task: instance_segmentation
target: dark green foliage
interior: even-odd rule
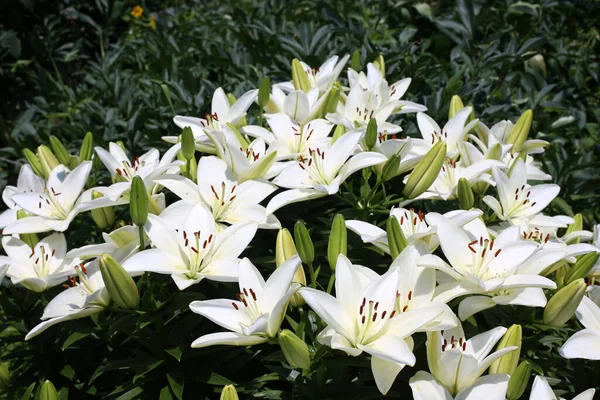
[[[8,0],[0,5],[0,86],[2,90],[1,114],[0,187],[16,178],[23,148],[47,144],[52,134],[61,140],[71,155],[77,155],[86,132],[93,132],[95,146],[122,139],[131,154],[138,155],[153,145],[165,149],[160,137],[181,133],[171,120],[175,114],[201,116],[210,111],[210,97],[217,86],[235,94],[257,87],[265,75],[274,83],[290,79],[290,61],[296,57],[316,67],[332,54],[360,53],[361,68],[383,53],[389,82],[412,77],[408,98],[426,105],[432,118],[445,123],[451,96],[457,93],[487,125],[506,118],[514,121],[526,108],[534,109],[532,136],[552,142],[540,160],[562,190],[552,210],[564,214],[583,213],[585,229],[600,221],[600,35],[597,27],[600,8],[592,2],[543,0],[540,4],[512,1],[417,2],[382,0],[342,1],[301,0],[173,2],[164,0],[143,3],[144,13],[139,19],[129,15],[134,3],[119,1],[60,1]],[[236,383],[240,397],[325,399],[330,398],[365,399],[381,397],[374,384],[367,359],[350,357],[318,347],[310,374],[291,380],[279,347],[268,344],[246,348],[190,349],[191,340],[216,329],[214,324],[188,310],[189,301],[234,296],[236,286],[204,282],[180,293],[168,276],[146,274],[137,283],[141,296],[140,311],[106,313],[56,326],[26,344],[23,335],[38,323],[44,306],[61,288],[39,295],[14,286],[0,288],[0,359],[9,363],[13,381],[6,398],[20,398],[32,383],[50,379],[65,399],[116,398],[214,399],[225,384]],[[539,309],[497,307],[476,317],[480,332],[501,324],[523,323],[524,357],[532,362],[534,372],[557,378],[554,387],[567,393],[567,398],[600,382],[599,370],[590,362],[561,359],[557,350],[572,332],[528,323],[542,314]],[[358,208],[356,199],[347,194],[347,205],[334,198],[288,206],[279,219],[290,231],[299,218],[304,219],[314,241],[319,284],[326,288],[331,274],[326,258],[331,215],[342,215],[384,225],[392,199],[368,199],[375,209]],[[274,269],[275,232],[262,230],[245,254],[267,275]],[[348,234],[348,255],[352,260],[382,270],[391,260]],[[407,379],[418,369],[426,369],[423,334],[415,336],[416,367],[403,370],[388,397],[410,397]],[[89,214],[84,214],[68,233],[70,248],[101,239]],[[314,345],[320,328],[293,310],[285,326]],[[413,116],[403,117],[404,136],[417,133]],[[350,187],[362,201],[369,196],[357,190],[362,178],[358,173]],[[156,29],[151,29],[150,15],[156,19]],[[545,66],[532,57],[542,54]]]

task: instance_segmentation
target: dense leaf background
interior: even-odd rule
[[[527,107],[534,110],[532,135],[551,142],[541,160],[562,191],[551,207],[561,214],[583,213],[586,229],[600,221],[600,23],[600,3],[581,0],[528,2],[507,0],[426,2],[379,0],[345,1],[300,0],[234,1],[148,1],[140,4],[145,10],[140,18],[131,17],[132,2],[100,0],[4,0],[0,5],[0,60],[1,114],[0,187],[15,181],[23,148],[34,148],[54,134],[75,154],[86,131],[94,133],[96,146],[121,139],[134,155],[152,146],[166,149],[159,137],[179,132],[171,120],[175,114],[201,116],[208,111],[213,90],[220,86],[236,95],[256,86],[265,74],[275,81],[289,80],[290,60],[296,57],[316,67],[331,55],[360,51],[362,67],[383,53],[389,81],[412,77],[409,99],[426,104],[433,119],[445,123],[450,97],[455,94],[474,106],[478,117],[490,125],[502,119],[516,119]],[[216,398],[223,385],[234,381],[243,395],[261,398],[379,398],[366,358],[353,358],[319,348],[313,356],[313,369],[305,376],[297,376],[281,362],[285,360],[276,345],[191,350],[188,343],[215,326],[187,309],[190,300],[232,296],[235,287],[205,282],[180,294],[168,276],[143,276],[137,284],[143,296],[141,312],[132,314],[108,312],[91,319],[70,322],[52,329],[26,344],[23,335],[38,322],[44,306],[60,289],[38,295],[16,287],[3,287],[0,297],[0,358],[9,363],[13,385],[0,398],[20,398],[31,384],[46,379],[52,380],[64,398]],[[535,363],[535,371],[557,379],[550,382],[569,397],[600,382],[600,371],[589,362],[563,360],[556,351],[572,332],[528,323],[541,315],[541,310],[497,308],[478,317],[476,330],[522,322],[524,326],[524,357]],[[298,217],[307,220],[323,267],[319,280],[326,287],[329,277],[325,252],[332,211],[381,223],[388,207],[382,207],[381,213],[363,213],[332,200],[287,207],[280,219],[288,229]],[[274,269],[275,232],[262,232],[245,254],[267,274]],[[69,232],[70,248],[99,240],[100,234],[87,214]],[[350,234],[350,256],[377,269],[390,263]],[[417,369],[425,369],[423,337],[416,336],[417,367],[402,372],[389,397],[409,396],[406,381]],[[312,342],[319,329],[305,313],[290,312],[289,326]],[[406,135],[417,134],[413,115],[401,120]]]

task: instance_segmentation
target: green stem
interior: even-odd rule
[[[330,294],[332,294],[331,293],[335,279],[335,272],[333,272],[329,280],[328,286],[327,289],[327,293]]]
[[[310,264],[308,264],[309,272],[311,281],[309,286],[312,288],[316,288],[316,282],[315,271],[313,266],[312,263]]]
[[[142,251],[143,251],[145,247],[144,240],[144,230],[143,226],[138,226],[139,233],[140,245],[139,250]]]
[[[191,172],[191,159],[188,159],[186,162],[186,174],[189,179],[193,180],[193,178]]]

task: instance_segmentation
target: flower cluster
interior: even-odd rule
[[[528,110],[516,122],[500,121],[488,128],[456,95],[452,100],[448,120],[443,127],[426,114],[426,107],[403,99],[411,82],[408,77],[391,84],[385,79],[383,58],[368,64],[366,73],[347,68],[347,79],[340,77],[350,57],[332,57],[317,69],[295,59],[292,64],[292,81],[271,85],[269,81],[235,99],[220,88],[213,93],[211,111],[202,117],[176,116],[173,121],[183,133],[162,138],[172,146],[162,155],[154,148],[143,154],[128,156],[122,143],[110,143],[108,149],[93,147],[91,135],[85,137],[79,157],[70,155],[58,140],[27,154],[29,164],[22,166],[17,185],[4,188],[3,199],[9,209],[0,215],[5,256],[0,256],[0,276],[5,274],[14,284],[39,292],[61,284],[67,288],[48,303],[39,324],[26,335],[29,340],[57,323],[98,313],[109,307],[138,308],[140,298],[133,278],[146,272],[170,275],[179,291],[207,280],[239,283],[237,298],[193,301],[188,308],[225,329],[199,337],[191,346],[233,345],[244,346],[279,342],[289,366],[310,370],[312,353],[323,347],[355,357],[368,354],[377,389],[386,395],[402,369],[416,364],[414,335],[425,335],[428,371],[415,371],[409,383],[415,399],[515,399],[522,395],[531,372],[521,362],[521,326],[495,327],[467,339],[462,322],[498,305],[543,308],[543,324],[560,326],[575,316],[585,328],[569,338],[559,352],[564,357],[600,360],[600,287],[593,285],[600,273],[598,225],[593,233],[584,230],[580,216],[548,215],[544,213],[560,190],[542,170],[534,158],[548,143],[528,138],[533,116]],[[326,256],[332,271],[328,289],[317,283],[314,246],[303,222],[296,223],[294,240],[279,220],[290,204],[325,198],[357,210],[362,219],[333,218]],[[277,269],[266,279],[243,253],[261,230],[279,230],[276,246]],[[306,303],[318,317],[316,343],[307,343],[282,326],[289,307]],[[103,233],[103,242],[69,250],[64,234],[82,212],[89,212]],[[391,258],[385,270],[355,264],[347,245],[346,228],[358,235],[366,247]],[[552,399],[554,395],[543,377],[536,377],[531,399]],[[402,137],[405,114],[413,114],[421,137]],[[115,209],[128,207],[134,225],[115,225]],[[103,186],[89,176],[100,173],[102,163],[108,172]],[[373,223],[382,210],[389,215],[384,228]],[[409,208],[414,201],[445,213]],[[257,120],[247,114],[253,104],[257,109]],[[358,196],[353,184],[363,185]],[[593,390],[577,397],[591,398]],[[307,283],[304,266],[311,272]]]

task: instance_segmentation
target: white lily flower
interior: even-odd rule
[[[277,152],[267,149],[265,139],[259,137],[253,140],[245,149],[240,144],[238,139],[227,140],[221,135],[215,135],[212,131],[206,134],[212,139],[216,149],[216,155],[225,162],[235,177],[238,183],[253,179],[270,179],[277,175],[285,164],[276,162]]]
[[[423,199],[437,199],[448,200],[457,198],[457,189],[460,178],[466,179],[471,186],[479,182],[484,182],[490,185],[495,185],[495,183],[487,172],[493,167],[501,167],[505,166],[501,162],[494,160],[482,160],[465,167],[461,161],[453,161],[450,159],[446,159],[437,178],[429,188],[422,194],[414,199],[410,200],[410,202]],[[409,179],[406,175],[405,182]]]
[[[16,204],[32,216],[17,220],[8,225],[4,230],[4,234],[25,233],[38,233],[52,230],[62,232],[67,230],[71,222],[81,211],[82,192],[92,167],[92,163],[87,160],[71,171],[62,164],[52,170],[42,193],[23,193],[14,195],[12,199]]]
[[[318,88],[314,88],[307,92],[299,90],[293,90],[287,94],[276,85],[273,85],[269,103],[265,107],[265,111],[269,114],[264,114],[267,118],[272,115],[281,113],[288,116],[294,123],[305,125],[305,124],[318,117],[323,110],[324,103],[329,97],[325,95],[319,97],[319,92]],[[245,132],[251,133],[246,129],[252,127],[248,126],[243,128]]]
[[[504,120],[497,123],[490,128],[489,128],[484,124],[478,121],[478,127],[477,131],[480,136],[480,139],[486,144],[488,148],[497,143],[511,147],[513,146],[507,143],[511,131],[515,125],[509,120]],[[528,139],[521,145],[521,151],[529,154],[534,153],[538,154],[544,152],[543,148],[549,144],[547,141],[536,139]]]
[[[600,252],[600,224],[598,224],[594,226],[592,241],[592,245],[598,249],[596,251]],[[594,266],[588,275],[590,277],[600,277],[600,259],[599,259]]]
[[[447,122],[442,129],[430,116],[421,112],[417,113],[417,121],[418,127],[423,138],[422,140],[416,139],[414,140],[422,145],[415,148],[420,150],[425,154],[437,141],[445,141],[447,145],[447,157],[453,159],[457,157],[459,153],[459,146],[463,141],[466,134],[476,125],[477,120],[466,123],[472,111],[472,107],[465,107]]]
[[[386,161],[386,157],[378,153],[370,152],[363,152],[351,157],[363,133],[359,131],[352,131],[342,135],[333,145],[323,145],[310,151],[310,156],[285,167],[273,181],[278,186],[291,189],[278,194],[267,204],[267,215],[288,204],[323,197],[337,193],[341,184],[352,174],[360,169],[382,163]]]
[[[179,172],[179,166],[184,164],[182,161],[174,161],[180,148],[180,144],[173,146],[165,153],[161,159],[157,149],[152,149],[131,161],[124,151],[118,144],[111,142],[107,151],[100,147],[95,148],[97,155],[111,174],[114,183],[110,186],[106,188],[93,188],[104,194],[104,197],[89,201],[84,204],[84,208],[87,210],[113,205],[129,203],[129,192],[133,178],[137,176],[141,177],[149,194],[154,196],[160,187],[154,181],[155,178],[165,174],[173,174]]]
[[[557,398],[546,379],[544,377],[537,375],[534,380],[532,388],[530,395],[529,400],[563,400],[563,398]],[[595,392],[595,389],[589,389],[572,398],[575,400],[593,400]]]
[[[4,278],[9,267],[8,263],[7,265],[0,265],[0,286]]]
[[[210,138],[206,135],[206,131],[210,131],[214,133],[220,133],[229,138],[235,137],[233,133],[227,126],[227,124],[235,125],[245,116],[248,109],[256,99],[259,90],[251,90],[243,95],[231,106],[228,99],[222,88],[217,88],[213,95],[211,113],[202,118],[183,116],[176,115],[173,119],[174,123],[180,128],[190,127],[194,136],[197,151],[199,151],[211,154],[215,154],[216,150],[214,144]],[[161,138],[166,142],[174,144],[178,142],[178,136],[165,136]]]
[[[79,280],[78,282],[76,277],[69,279],[73,286],[60,293],[48,303],[41,318],[42,322],[35,327],[26,335],[25,340],[33,338],[52,326],[65,321],[87,317],[100,312],[110,305],[111,299],[106,289],[99,269],[98,262],[95,261],[89,264],[87,268],[81,264],[75,268]]]
[[[596,286],[589,286],[588,291],[589,297],[584,297],[578,307],[576,313],[576,317],[585,329],[577,332],[566,341],[559,351],[562,356],[566,358],[577,358],[593,360],[600,360],[600,287]]]
[[[495,374],[479,377],[472,385],[461,390],[454,396],[440,383],[430,373],[423,371],[418,371],[409,381],[414,400],[479,400],[484,398],[487,400],[505,400],[508,387],[509,375],[505,374]]]
[[[427,244],[430,251],[432,252],[440,245],[435,234],[435,228],[429,226],[422,211],[415,212],[415,209],[395,208],[390,209],[390,216],[394,216],[398,221],[403,234],[410,245],[411,244],[421,240]],[[355,233],[361,236],[363,242],[372,244],[386,253],[390,253],[387,237],[387,234],[385,230],[369,223],[358,220],[347,220],[346,227]],[[454,210],[443,215],[443,216],[456,222],[461,226],[482,215],[482,210]]]
[[[319,68],[312,68],[307,64],[301,61],[300,62],[302,68],[306,71],[311,88],[317,88],[321,95],[329,91],[339,76],[350,57],[350,55],[345,55],[340,61],[338,56],[334,56],[325,61]],[[294,87],[291,81],[282,83],[274,85],[284,91],[289,92],[293,91]]]
[[[138,227],[131,225],[125,225],[109,233],[102,232],[102,236],[105,242],[101,244],[91,244],[70,250],[67,254],[67,258],[78,258],[84,260],[100,257],[103,254],[107,254],[114,258],[117,262],[121,263],[134,254],[138,252],[140,244]],[[150,244],[149,238],[145,237],[144,244]]]
[[[242,259],[239,268],[239,292],[237,302],[229,299],[218,299],[192,302],[189,306],[192,311],[205,317],[232,332],[223,332],[208,334],[196,339],[190,347],[199,348],[215,345],[234,345],[241,346],[252,345],[266,342],[277,335],[285,315],[290,298],[299,289],[300,284],[292,282],[293,277],[301,262],[297,255],[288,260],[273,272],[266,282],[253,264],[246,258]]]
[[[144,228],[146,233],[156,248],[142,251],[130,257],[123,264],[123,268],[132,273],[139,273],[146,271],[171,275],[179,289],[183,290],[205,278],[217,281],[228,282],[237,281],[239,259],[237,258],[250,242],[257,230],[257,224],[252,222],[238,223],[230,226],[221,232],[217,232],[216,225],[211,213],[205,206],[198,204],[189,210],[183,219],[178,229],[173,229],[171,225],[161,217],[150,214]]]
[[[494,346],[502,337],[507,329],[503,327],[497,327],[486,332],[480,333],[467,341],[462,328],[459,322],[456,328],[442,332],[438,331],[427,333],[427,359],[429,368],[435,379],[445,387],[451,395],[455,396],[465,389],[474,385],[479,377],[489,368],[493,361],[518,348],[514,346],[507,347],[490,354]]]
[[[416,154],[414,150],[414,140],[409,137],[397,139],[393,133],[389,138],[383,133],[378,136],[372,151],[380,153],[386,156],[387,160],[394,155],[399,156],[400,162],[397,170],[394,176],[397,176],[413,169],[424,156],[424,154]],[[383,167],[382,163],[374,167],[381,174]]]
[[[557,196],[560,190],[560,186],[553,184],[545,184],[533,186],[527,184],[527,175],[525,164],[522,160],[517,160],[514,165],[510,176],[495,168],[492,168],[492,173],[497,186],[499,201],[495,198],[491,196],[485,196],[483,200],[496,214],[501,220],[516,224],[520,223],[523,219],[535,217],[539,213]]]
[[[318,336],[318,341],[334,349],[341,350],[352,356],[358,356],[364,351],[371,355],[371,366],[378,389],[384,394],[389,390],[398,373],[406,365],[414,365],[416,360],[412,350],[412,340],[410,336],[415,332],[421,330],[441,315],[445,311],[440,304],[399,313],[396,310],[399,273],[397,268],[391,268],[386,274],[379,276],[371,269],[353,264],[343,255],[339,255],[336,266],[336,297],[312,288],[303,288],[298,291],[311,308],[323,319],[327,326]]]
[[[438,215],[432,216],[430,224],[434,225],[443,251],[450,264],[433,255],[426,255],[420,258],[420,265],[436,268],[446,274],[455,281],[443,283],[436,288],[436,301],[446,302],[466,294],[480,294],[486,296],[472,296],[464,299],[459,307],[459,316],[463,320],[477,312],[490,308],[498,304],[514,304],[538,307],[542,307],[547,303],[542,288],[557,288],[553,280],[537,275],[546,267],[557,260],[542,257],[532,259],[531,266],[525,262],[538,250],[538,245],[533,242],[519,239],[518,227],[512,227],[505,230],[494,239],[490,237],[482,220],[476,219],[462,228],[455,222]],[[564,255],[560,254],[558,259]]]
[[[0,214],[0,230],[11,223],[17,220],[17,212],[20,208],[12,199],[16,194],[25,193],[43,193],[45,186],[45,181],[40,177],[35,174],[29,164],[26,164],[21,167],[17,181],[17,186],[7,185],[2,192],[2,201],[9,208]]]
[[[276,190],[276,186],[265,181],[249,180],[241,183],[237,182],[232,172],[224,161],[214,156],[204,156],[199,161],[197,171],[197,184],[185,177],[174,175],[166,175],[154,181],[165,187],[182,199],[192,204],[205,204],[211,211],[216,222],[232,224],[239,222],[253,221],[266,227],[267,221],[266,209],[259,203]]]
[[[310,148],[315,148],[322,144],[330,142],[329,134],[333,128],[333,124],[323,119],[309,120],[306,124],[294,122],[287,114],[278,113],[276,114],[269,114],[265,116],[272,132],[264,128],[257,126],[246,126],[243,131],[252,136],[263,138],[269,146],[269,151],[276,151],[278,159],[296,159],[300,156],[308,157]]]
[[[63,282],[72,271],[74,266],[80,263],[79,259],[66,258],[66,240],[63,234],[55,233],[41,240],[32,248],[17,237],[2,237],[2,247],[8,256],[0,256],[0,266],[8,265],[7,276],[11,278],[13,284],[20,284],[30,290],[40,292]]]

